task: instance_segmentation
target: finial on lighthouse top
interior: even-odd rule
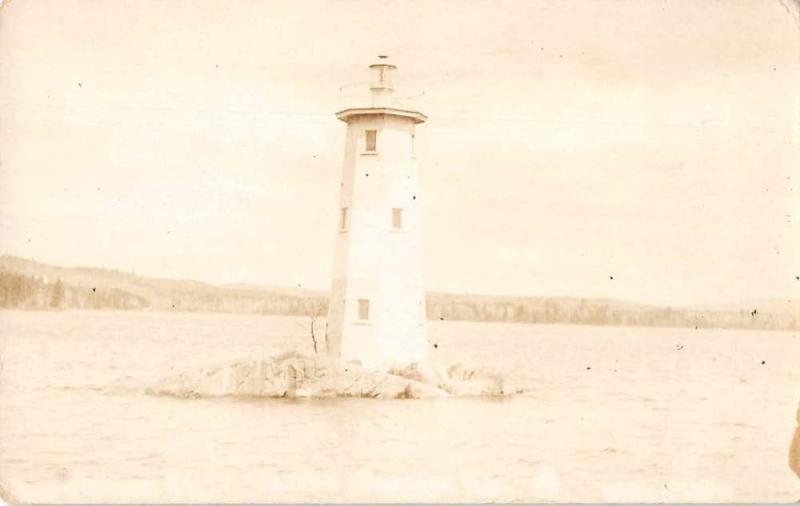
[[[389,97],[394,90],[393,83],[393,72],[397,67],[389,61],[389,57],[385,55],[378,55],[378,61],[369,66],[373,74],[370,89],[372,91],[373,107],[386,107],[389,103]]]
[[[391,96],[394,90],[393,79],[393,73],[397,68],[386,55],[378,55],[377,61],[369,66],[372,77],[370,84],[370,89],[372,93],[372,104],[368,107],[353,107],[337,112],[336,117],[345,122],[349,122],[351,118],[377,114],[408,118],[412,119],[416,123],[422,123],[428,118],[420,112],[398,107],[392,103]]]

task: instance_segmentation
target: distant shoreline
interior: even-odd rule
[[[217,286],[196,281],[147,278],[119,271],[90,268],[68,268],[49,265],[18,257],[6,255],[0,257],[0,309],[56,310],[60,309],[113,310],[135,310],[219,314],[254,314],[295,316],[326,315],[328,301],[326,292],[300,288],[245,286]],[[612,299],[566,297],[529,297],[453,294],[429,292],[426,299],[427,320],[470,321],[646,327],[668,327],[800,331],[800,309],[789,304],[781,311],[765,308],[709,310],[640,304]]]
[[[177,309],[173,310],[146,308],[139,309],[91,308],[18,308],[0,307],[0,315],[13,312],[50,314],[67,313],[104,314],[122,313],[127,314],[178,315],[199,315],[228,317],[243,316],[264,317],[307,318],[307,315],[295,314],[205,311]],[[564,327],[568,326],[587,327],[613,327],[631,329],[667,329],[671,328],[694,329],[692,327],[673,325],[635,325],[629,324],[621,325],[588,323],[584,322],[525,322],[502,320],[469,320],[461,319],[443,320],[428,318],[428,323],[461,323],[465,324],[478,323]],[[708,327],[699,327],[694,330],[727,332],[737,330],[752,332],[795,332],[800,329],[788,328],[726,327]],[[317,325],[326,320],[324,315],[317,320]]]

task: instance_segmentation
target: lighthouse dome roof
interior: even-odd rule
[[[391,60],[388,55],[378,55],[377,60],[369,66],[369,68],[382,67],[388,67],[393,69],[397,68]]]

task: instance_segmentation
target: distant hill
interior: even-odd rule
[[[67,268],[49,265],[13,256],[0,256],[0,307],[16,307],[42,309],[53,308],[124,309],[171,310],[202,312],[252,313],[297,315],[306,314],[316,305],[326,303],[328,295],[323,292],[291,288],[244,286],[223,287],[191,280],[176,280],[148,278],[120,271],[88,267]]]
[[[120,271],[89,267],[59,267],[8,255],[0,256],[0,308],[55,309],[67,308],[183,311],[296,315],[324,314],[327,309],[327,292],[309,289],[242,284],[219,286],[196,281],[148,278]],[[510,322],[648,326],[678,326],[704,328],[731,328],[800,330],[800,308],[795,302],[778,300],[715,308],[683,308],[648,305],[609,299],[596,299],[561,297],[513,297],[453,294],[432,292],[427,295],[426,307],[428,318],[437,320],[502,321]]]
[[[702,310],[718,312],[719,311],[751,311],[755,309],[759,312],[777,314],[787,314],[800,315],[800,299],[795,300],[791,299],[773,298],[768,299],[755,299],[739,302],[741,303],[704,306],[697,308]]]

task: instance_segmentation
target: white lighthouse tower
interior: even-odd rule
[[[347,124],[336,241],[327,333],[328,353],[347,361],[358,360],[366,367],[381,370],[417,363],[424,366],[428,364],[428,347],[425,317],[425,292],[422,271],[422,222],[418,164],[415,155],[415,126],[427,119],[421,112],[392,108],[393,74],[396,68],[383,55],[370,68],[372,75],[372,103],[368,106],[345,109],[335,115]]]

